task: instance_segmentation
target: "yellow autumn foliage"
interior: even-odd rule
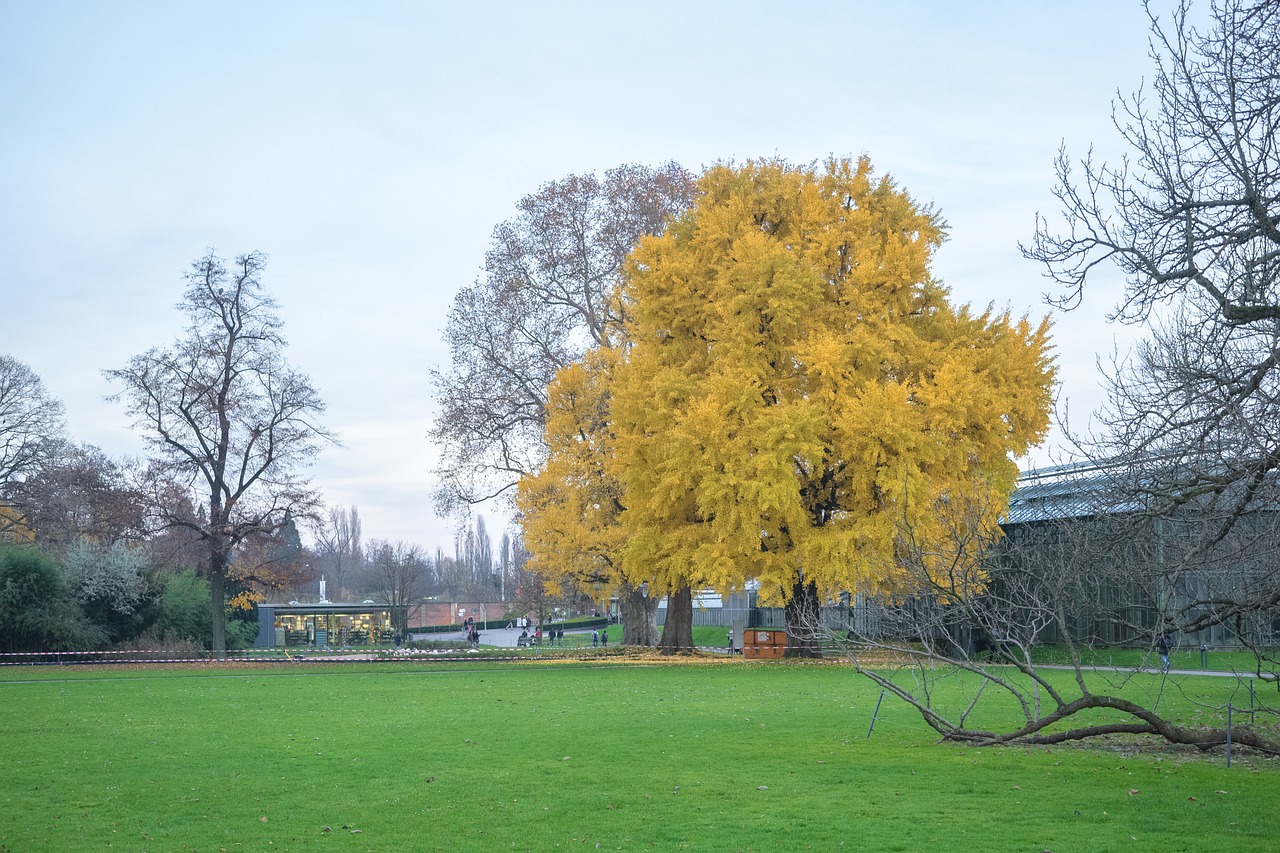
[[[608,422],[608,380],[616,350],[603,348],[591,351],[583,361],[563,367],[548,390],[545,433],[548,444],[548,457],[541,470],[519,481],[516,500],[521,515],[524,544],[530,553],[529,567],[554,587],[567,580],[585,590],[602,583],[611,585],[616,578],[615,565],[623,534],[616,518],[621,510],[619,483],[604,470],[612,450]]]
[[[31,544],[34,540],[34,531],[21,511],[11,505],[0,502],[0,542],[7,542],[15,544]]]
[[[525,516],[558,514],[563,523],[525,530],[538,561],[559,550],[561,559],[618,560],[631,583],[730,590],[757,579],[765,601],[785,598],[801,576],[823,593],[893,590],[901,584],[893,569],[904,529],[944,566],[958,523],[994,531],[1017,477],[1014,458],[1042,439],[1048,427],[1053,379],[1047,323],[950,305],[946,288],[932,278],[928,266],[944,236],[942,222],[885,178],[873,179],[870,162],[833,159],[821,167],[795,167],[775,160],[711,168],[700,181],[701,197],[689,213],[633,250],[626,277],[627,348],[561,372],[546,431],[553,450],[547,466],[520,495]]]

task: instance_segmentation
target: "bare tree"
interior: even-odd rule
[[[1109,402],[1100,417],[1098,434],[1081,440],[1087,453],[1099,461],[1125,463],[1113,470],[1112,488],[1125,493],[1149,525],[1176,525],[1183,546],[1167,553],[1166,576],[1217,576],[1206,568],[1236,546],[1247,551],[1280,497],[1280,174],[1280,5],[1272,0],[1224,0],[1210,5],[1204,26],[1196,26],[1191,2],[1183,0],[1164,21],[1149,9],[1154,74],[1149,86],[1115,102],[1112,119],[1129,153],[1117,166],[1085,159],[1077,172],[1064,150],[1056,164],[1062,223],[1039,221],[1035,240],[1023,253],[1045,264],[1049,275],[1064,289],[1056,301],[1068,308],[1077,305],[1087,283],[1102,268],[1116,266],[1126,277],[1125,295],[1115,314],[1121,321],[1150,324],[1151,338],[1111,370]],[[1202,592],[1169,618],[1183,631],[1273,618],[1280,601],[1280,577],[1267,573],[1229,582],[1198,585]]]
[[[441,584],[453,595],[487,601],[497,598],[501,591],[501,581],[494,572],[492,542],[487,532],[483,516],[476,516],[475,521],[462,526],[455,533],[454,554],[452,558],[437,557],[437,571]]]
[[[428,573],[427,561],[417,546],[399,542],[392,544],[384,540],[370,540],[367,551],[367,571],[378,596],[390,609],[393,626],[396,632],[402,635],[407,634],[409,605],[420,596],[422,587]]]
[[[675,163],[654,169],[631,164],[608,171],[601,180],[594,175],[571,175],[519,200],[515,217],[495,227],[481,280],[459,292],[449,313],[446,336],[451,352],[452,366],[432,373],[440,413],[430,435],[443,448],[437,506],[444,515],[509,491],[520,476],[534,469],[545,455],[542,434],[547,386],[557,370],[580,359],[589,347],[602,343],[619,316],[613,297],[625,257],[641,236],[660,232],[668,218],[686,209],[693,195],[693,176]]]
[[[346,589],[348,574],[358,571],[363,561],[362,526],[357,507],[352,506],[346,509],[336,507],[330,508],[324,521],[317,530],[316,571],[326,577],[336,590]]]
[[[956,505],[934,508],[951,522],[952,538],[945,548],[923,545],[908,527],[900,530],[898,556],[890,570],[894,588],[864,598],[842,618],[809,621],[808,637],[842,648],[861,672],[887,693],[909,703],[944,739],[981,745],[1062,743],[1112,735],[1148,736],[1205,750],[1232,742],[1280,755],[1280,745],[1266,725],[1207,726],[1180,721],[1160,706],[1164,694],[1179,691],[1179,678],[1162,672],[1153,652],[1169,625],[1165,618],[1179,608],[1177,590],[1169,588],[1161,563],[1164,550],[1176,536],[1136,539],[1127,514],[1102,512],[1103,504],[1114,504],[1102,476],[1058,491],[1064,499],[1044,508],[1036,520],[1011,525],[1007,537],[985,534]],[[1122,645],[1146,650],[1148,666],[1108,667],[1108,652]],[[986,708],[1011,706],[1019,711],[1019,721],[1001,729],[990,728]],[[946,683],[966,689],[938,689]]]
[[[65,442],[59,444],[37,471],[15,486],[13,494],[39,546],[55,554],[64,555],[80,537],[88,537],[99,543],[109,544],[122,540],[141,541],[144,537],[143,509],[140,496],[130,483],[128,470],[92,445],[75,445]]]
[[[16,492],[24,481],[50,459],[60,445],[65,425],[63,404],[49,395],[40,377],[25,364],[8,355],[0,355],[0,504],[16,505],[22,502]],[[0,535],[12,524],[21,523],[21,516],[0,512]]]
[[[190,319],[186,334],[168,349],[154,349],[132,358],[125,368],[105,373],[123,389],[111,399],[122,400],[154,452],[142,480],[152,521],[161,528],[182,527],[197,535],[206,548],[205,572],[210,579],[214,654],[225,655],[225,585],[232,552],[241,542],[278,530],[289,517],[311,517],[318,499],[300,472],[313,457],[320,443],[334,440],[315,420],[325,407],[309,380],[284,360],[285,343],[273,300],[264,293],[260,278],[267,257],[256,252],[238,257],[230,268],[211,251],[193,263],[181,307]]]

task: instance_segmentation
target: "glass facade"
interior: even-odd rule
[[[389,610],[384,605],[354,604],[259,604],[259,635],[255,646],[261,647],[306,648],[339,648],[369,646],[392,641],[394,635]]]

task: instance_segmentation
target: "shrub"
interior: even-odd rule
[[[7,651],[80,651],[104,647],[107,642],[106,632],[86,619],[81,609],[67,589],[60,564],[34,547],[0,546],[0,649]]]
[[[184,569],[166,578],[159,599],[159,616],[156,622],[154,636],[160,639],[163,648],[183,640],[197,641],[207,649],[212,647],[211,591],[209,582],[191,569]],[[226,646],[228,650],[244,648],[252,645],[257,635],[257,623],[236,618],[228,618],[226,622]]]

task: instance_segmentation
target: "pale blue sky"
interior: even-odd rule
[[[1036,210],[1052,211],[1052,160],[1061,141],[1076,153],[1115,153],[1109,105],[1117,89],[1131,90],[1147,72],[1145,14],[1136,2],[738,2],[77,2],[0,0],[0,279],[7,319],[0,349],[29,364],[67,406],[72,435],[120,457],[140,449],[100,372],[180,333],[181,273],[210,246],[229,257],[255,248],[271,255],[265,283],[281,304],[293,363],[310,374],[329,405],[326,421],[347,446],[326,451],[312,472],[330,504],[359,506],[367,535],[452,550],[451,525],[432,516],[429,368],[447,359],[440,333],[452,295],[479,273],[490,232],[523,195],[564,174],[673,159],[694,170],[718,160],[778,155],[794,161],[865,153],[918,199],[936,205],[952,228],[935,268],[958,300],[1043,315],[1041,270],[1020,258],[1016,243],[1031,236]],[[1103,319],[1115,296],[1101,289],[1057,325],[1063,384],[1075,420],[1098,402],[1093,354],[1110,352],[1115,332]]]

